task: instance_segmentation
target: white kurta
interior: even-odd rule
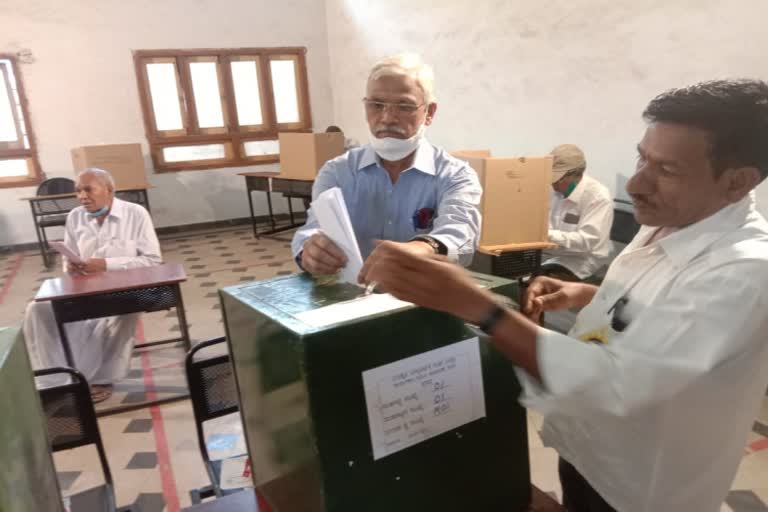
[[[78,207],[71,211],[66,222],[64,243],[83,260],[94,258],[105,258],[108,271],[148,266],[160,264],[162,260],[159,243],[149,214],[142,206],[114,198],[111,210],[100,227],[96,219],[89,217],[84,207]],[[125,377],[129,369],[134,337],[139,314],[133,314],[69,323],[65,325],[76,368],[81,371],[91,384],[108,384]],[[24,321],[24,331],[34,369],[67,365],[50,302],[32,303],[27,306]],[[61,381],[55,378],[41,379],[41,385],[51,385]],[[64,260],[65,272],[67,264]]]
[[[579,315],[569,336],[541,329],[537,340],[538,362],[544,384],[540,386],[520,369],[516,370],[524,386],[523,403],[542,412],[546,418],[541,438],[577,468],[608,504],[623,512],[718,512],[733,480],[751,427],[768,383],[768,223],[754,208],[753,194],[738,203],[727,207],[712,216],[644,246],[656,229],[644,227],[612,264],[594,299]],[[601,340],[605,345],[574,340]]]
[[[550,198],[549,231],[549,239],[559,247],[545,252],[545,256],[552,256],[543,263],[556,263],[565,267],[582,279],[587,278],[608,263],[613,246],[610,240],[610,232],[613,219],[613,203],[608,189],[592,177],[585,175],[568,197],[553,191]]]

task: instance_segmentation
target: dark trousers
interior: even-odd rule
[[[616,512],[592,487],[576,469],[564,459],[560,458],[558,468],[559,475],[563,492],[563,505],[568,512]]]

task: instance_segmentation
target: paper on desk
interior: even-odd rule
[[[482,371],[478,338],[475,337],[362,372],[374,461],[486,416]]]
[[[296,318],[305,323],[314,327],[322,327],[366,316],[411,306],[412,303],[399,300],[389,294],[383,294],[373,293],[348,301],[342,302],[296,314]]]
[[[68,261],[72,263],[78,264],[83,263],[79,256],[66,246],[63,242],[59,241],[48,241],[49,246],[67,258]]]
[[[220,485],[221,489],[238,489],[246,487],[253,487],[253,482],[251,474],[251,466],[247,455],[243,455],[238,457],[223,459],[221,462],[221,472]]]
[[[343,281],[358,285],[357,278],[363,264],[362,258],[344,199],[341,191],[337,186],[321,193],[312,203],[312,207],[322,232],[336,244],[345,254],[348,260],[346,265],[341,271],[340,277]]]

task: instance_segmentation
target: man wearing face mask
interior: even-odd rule
[[[366,96],[363,101],[370,132],[370,143],[354,149],[324,164],[313,186],[313,199],[329,188],[339,187],[344,197],[359,246],[364,260],[382,245],[399,244],[411,252],[423,254],[442,254],[464,266],[470,263],[478,242],[481,218],[478,207],[482,191],[476,174],[468,165],[429,143],[424,137],[425,128],[432,123],[437,107],[433,94],[433,72],[417,56],[409,54],[386,58],[373,67],[367,81]],[[320,232],[317,220],[310,208],[306,224],[296,232],[292,245],[293,255],[301,268],[315,275],[334,274],[346,264],[346,256],[333,242]]]
[[[143,207],[114,197],[114,181],[109,172],[91,167],[77,177],[76,190],[81,206],[72,210],[67,217],[64,244],[81,259],[81,263],[70,262],[63,258],[64,271],[75,274],[86,274],[156,265],[162,262],[160,247],[150,215]],[[69,323],[65,325],[76,367],[86,378],[91,385],[91,393],[94,403],[109,399],[113,382],[125,377],[129,369],[132,349],[139,313]],[[50,302],[31,302],[27,307],[24,319],[24,332],[33,366],[37,369],[67,365]],[[60,380],[53,376],[38,378],[38,383],[44,386],[58,384]]]
[[[613,210],[612,199],[607,188],[592,177],[585,174],[586,164],[583,152],[574,144],[562,144],[552,150],[553,162],[552,192],[549,221],[549,239],[559,247],[544,254],[552,257],[542,264],[540,274],[568,281],[580,281],[590,276],[608,263],[612,245],[610,241],[610,231],[613,220]]]

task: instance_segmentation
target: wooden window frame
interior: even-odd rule
[[[43,176],[39,163],[37,152],[36,141],[32,127],[28,107],[28,102],[23,82],[23,78],[19,69],[17,57],[12,54],[0,53],[0,59],[9,61],[16,83],[16,88],[23,119],[19,119],[15,99],[11,97],[12,113],[19,137],[18,143],[0,143],[0,160],[26,159],[28,170],[28,175],[24,177],[13,176],[9,177],[0,177],[0,188],[18,188],[38,185],[42,182]],[[4,80],[7,90],[10,96],[10,82],[3,69],[0,75],[0,80]],[[29,147],[24,149],[23,138],[20,127],[23,121]]]
[[[138,50],[133,52],[136,76],[146,135],[155,169],[159,173],[259,165],[279,162],[279,155],[259,155],[249,157],[245,155],[244,143],[251,141],[278,140],[278,132],[312,132],[312,123],[306,63],[306,47],[282,47],[276,48],[195,49],[175,50]],[[146,68],[146,64],[154,62],[175,62],[183,130],[157,131]],[[218,62],[218,73],[224,128],[198,128],[197,115],[189,66],[189,62]],[[239,125],[231,67],[232,61],[254,61],[256,66],[262,117],[262,125]],[[274,102],[270,61],[291,59],[296,62],[296,79],[299,116],[299,123],[277,123]],[[223,159],[176,162],[164,162],[163,149],[168,147],[202,145],[206,144],[224,144],[227,157]]]

